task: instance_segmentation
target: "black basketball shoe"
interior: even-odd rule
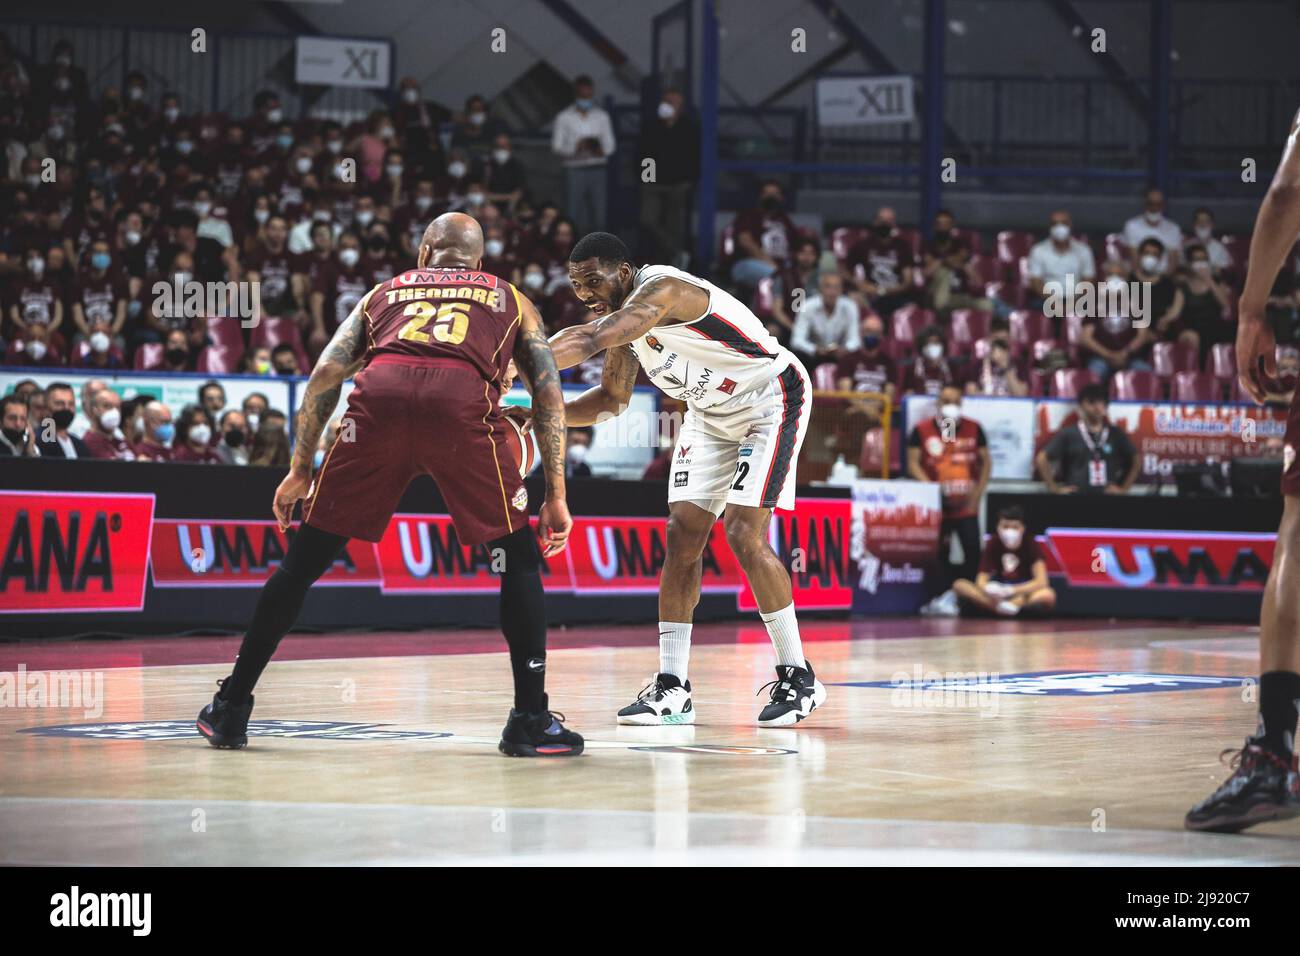
[[[212,703],[204,707],[199,714],[196,723],[197,728],[213,747],[224,749],[239,749],[247,746],[247,727],[255,699],[251,694],[244,704],[235,704],[222,698],[219,691],[214,697]],[[225,681],[218,681],[219,686]]]
[[[1232,758],[1230,765],[1234,772],[1213,794],[1190,810],[1185,818],[1185,827],[1190,830],[1233,833],[1262,822],[1288,819],[1300,815],[1300,776],[1294,768],[1294,758],[1284,757],[1248,739],[1243,749]]]
[[[681,682],[676,675],[665,673],[657,673],[639,694],[637,700],[617,712],[618,724],[644,726],[675,725],[689,725],[695,722],[690,681]]]
[[[758,724],[765,727],[788,726],[803,720],[825,701],[827,694],[825,687],[816,679],[811,663],[806,660],[804,669],[791,665],[776,665],[778,679],[762,686],[758,693],[771,686],[770,700],[759,715]]]
[[[534,714],[514,709],[510,711],[499,745],[500,752],[508,756],[523,757],[567,757],[582,754],[584,747],[584,741],[581,735],[563,727],[564,714],[549,711],[547,697],[543,694],[543,710]]]

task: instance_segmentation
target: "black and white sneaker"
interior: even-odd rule
[[[695,720],[689,679],[683,684],[674,674],[658,673],[640,693],[634,703],[618,711],[617,719],[619,724],[626,725],[648,726],[693,724]]]
[[[1248,739],[1244,748],[1233,757],[1230,765],[1233,773],[1214,793],[1189,811],[1185,819],[1185,827],[1190,830],[1233,833],[1262,822],[1289,819],[1300,815],[1300,777],[1294,768],[1294,757],[1285,757]]]
[[[196,727],[212,746],[221,749],[241,749],[247,745],[247,727],[255,699],[251,694],[244,704],[236,704],[223,699],[220,690],[214,697],[212,702],[203,708],[196,720]],[[224,685],[224,679],[217,684]]]
[[[543,710],[533,713],[511,709],[499,743],[499,751],[507,756],[522,757],[567,757],[583,754],[585,743],[581,735],[564,727],[565,716],[561,713],[549,711],[548,698],[543,694]]]
[[[758,694],[771,687],[770,699],[759,715],[758,724],[764,727],[790,726],[803,720],[825,701],[827,695],[825,687],[816,679],[811,663],[806,660],[804,669],[791,665],[776,665],[778,679],[760,687]]]

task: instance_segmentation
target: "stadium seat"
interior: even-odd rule
[[[978,277],[979,282],[986,285],[991,282],[997,281],[1002,278],[1002,270],[1001,265],[996,258],[975,253],[970,260],[973,270]]]
[[[1055,332],[1053,320],[1038,311],[1028,310],[1014,310],[1009,317],[1009,335],[1013,348],[1022,351],[1027,350],[1032,343],[1042,339],[1053,339]]]
[[[949,334],[951,343],[955,349],[964,354],[968,353],[976,340],[984,338],[989,334],[992,315],[989,311],[976,309],[956,309],[951,314]]]
[[[914,261],[920,258],[924,240],[920,230],[909,228],[899,228],[896,232],[897,237],[902,239],[908,244],[911,249]]]
[[[1207,370],[1217,379],[1225,384],[1237,378],[1235,351],[1235,346],[1231,343],[1216,343],[1211,348],[1207,364]]]
[[[1065,336],[1065,345],[1070,361],[1074,363],[1079,363],[1079,343],[1083,324],[1083,320],[1077,316],[1066,316],[1063,321]]]
[[[230,374],[239,372],[239,359],[228,350],[217,346],[208,346],[201,350],[196,365],[196,371],[214,374]]]
[[[985,283],[985,296],[1008,304],[1015,308],[1022,308],[1025,303],[1025,291],[1018,282],[997,281]]]
[[[982,362],[988,355],[990,344],[990,339],[986,336],[975,340],[970,351],[970,357],[973,362]]]
[[[913,347],[918,333],[927,326],[934,323],[935,317],[933,312],[921,308],[915,305],[910,304],[899,308],[893,314],[891,320],[891,337],[896,341],[907,346],[909,350]]]
[[[1218,238],[1231,257],[1233,269],[1244,275],[1248,261],[1251,236],[1238,234],[1224,234]]]
[[[309,373],[312,365],[307,356],[296,322],[291,318],[267,317],[254,328],[250,337],[250,349],[263,344],[273,349],[283,343],[288,343],[293,347],[298,359],[299,366],[303,374]]]
[[[1128,262],[1131,256],[1131,250],[1121,233],[1110,233],[1105,236],[1106,261],[1119,261]]]
[[[1055,397],[1069,399],[1076,399],[1080,390],[1087,384],[1097,384],[1099,380],[1089,369],[1077,368],[1059,369],[1053,374],[1051,384],[1051,392]]]
[[[1254,398],[1244,390],[1238,377],[1234,376],[1231,381],[1228,391],[1229,401],[1240,403],[1245,403],[1253,406],[1256,405]]]
[[[754,312],[758,317],[766,319],[772,316],[775,298],[773,277],[765,277],[759,281],[754,298],[753,305]]]
[[[1020,230],[1005,230],[997,234],[997,258],[1003,265],[1006,274],[1010,276],[1010,270],[1016,267],[1019,260],[1027,255],[1036,241],[1034,233]]]
[[[1222,400],[1222,389],[1218,381],[1210,374],[1206,372],[1184,370],[1175,372],[1172,378],[1170,400],[1177,402],[1212,402]]]
[[[1036,340],[1030,345],[1028,367],[1026,374],[1026,381],[1029,386],[1031,396],[1044,396],[1048,395],[1049,376],[1035,370],[1050,352],[1060,346],[1054,338],[1049,337]]]
[[[982,251],[982,236],[977,230],[968,228],[953,228],[953,238],[966,241],[971,251],[975,255],[979,255]]]
[[[813,379],[814,389],[820,391],[835,391],[837,387],[836,376],[837,363],[832,362],[820,363],[814,368]]]
[[[207,334],[212,345],[229,353],[231,361],[237,365],[244,352],[244,338],[241,324],[239,319],[234,317],[208,317],[206,321]]]
[[[134,356],[133,365],[134,370],[151,370],[156,368],[162,363],[164,347],[162,343],[146,343],[137,348]]]
[[[1199,371],[1199,349],[1193,346],[1171,342],[1156,342],[1152,350],[1152,364],[1156,375],[1165,380],[1171,379],[1178,372]]]
[[[832,231],[830,238],[830,249],[840,266],[843,266],[849,252],[853,246],[867,235],[867,229],[858,227],[840,227]]]
[[[1159,401],[1163,396],[1163,389],[1161,380],[1153,371],[1125,369],[1115,372],[1110,381],[1109,390],[1112,399],[1122,401]]]
[[[877,426],[867,430],[863,438],[858,466],[859,475],[863,477],[876,477],[880,476],[884,462],[884,454],[883,431],[881,427]]]

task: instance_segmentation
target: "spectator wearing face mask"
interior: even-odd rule
[[[172,460],[175,429],[170,409],[164,403],[152,401],[144,406],[142,414],[143,429],[141,437],[133,447],[137,460],[163,462]]]
[[[898,232],[895,211],[890,207],[880,207],[867,235],[853,245],[845,256],[844,271],[847,284],[854,289],[861,302],[883,317],[888,318],[896,309],[917,299],[917,291],[914,284],[915,259],[911,246]]]
[[[313,355],[323,348],[338,325],[345,320],[353,307],[372,287],[361,267],[360,241],[355,233],[344,233],[340,238],[338,251],[334,262],[322,269],[310,297],[312,320],[312,329],[308,344]]]
[[[1056,603],[1056,595],[1049,582],[1046,564],[1032,535],[1027,534],[1023,510],[1017,506],[1009,506],[999,511],[995,532],[984,547],[975,580],[959,579],[953,585],[963,614],[1038,617],[1050,614]]]
[[[1168,250],[1169,261],[1161,262],[1161,269],[1171,269],[1178,265],[1178,253],[1182,245],[1182,230],[1177,224],[1165,216],[1165,196],[1159,188],[1151,188],[1146,192],[1144,211],[1126,222],[1123,229],[1124,243],[1137,252],[1145,240],[1153,238],[1159,241],[1163,250]]]
[[[65,364],[62,353],[57,346],[49,341],[45,327],[38,325],[28,326],[20,337],[11,342],[6,354],[5,363],[12,366],[37,367],[59,367]]]
[[[1198,347],[1202,365],[1214,343],[1230,341],[1232,328],[1224,319],[1230,307],[1231,291],[1221,274],[1214,268],[1206,248],[1194,241],[1184,246],[1185,269],[1180,272],[1178,279],[1183,297],[1183,306],[1181,314],[1182,328],[1180,340]]]
[[[693,184],[699,179],[699,128],[694,118],[686,113],[685,99],[680,89],[670,88],[665,90],[657,106],[655,118],[647,123],[643,121],[639,157],[654,159],[654,180],[641,183],[641,226],[643,236],[649,239],[645,253],[648,261],[669,262],[683,269],[690,262],[685,249],[689,234],[687,221]]]
[[[858,350],[842,354],[838,359],[835,372],[838,391],[844,392],[873,393],[887,395],[892,404],[896,393],[896,365],[884,349],[884,325],[878,315],[866,315],[861,324],[861,346]],[[881,424],[885,407],[879,398],[865,398],[850,400],[846,405],[836,437],[837,448],[845,455],[846,460],[856,460],[862,437],[867,430]]]
[[[216,447],[217,454],[222,462],[226,464],[243,466],[249,464],[249,428],[243,413],[235,409],[229,409],[220,417],[220,439]]]
[[[213,417],[219,416],[225,408],[227,400],[225,389],[220,383],[213,379],[202,384],[198,390],[198,402]]]
[[[592,471],[587,461],[594,435],[593,429],[589,427],[575,427],[568,429],[566,440],[566,452],[565,467],[566,477],[592,477]]]
[[[94,459],[131,461],[135,459],[135,454],[122,431],[121,397],[110,388],[104,387],[95,391],[86,405],[90,426],[82,438],[89,457]]]
[[[186,372],[195,370],[194,358],[191,353],[189,338],[183,330],[173,329],[167,334],[160,364],[156,367],[158,371],[175,372]]]
[[[84,459],[91,456],[83,441],[68,431],[76,416],[76,393],[68,383],[56,382],[47,386],[46,393],[48,418],[37,422],[35,440],[39,455],[44,458]]]
[[[923,330],[917,337],[917,352],[905,374],[903,389],[904,394],[938,395],[943,388],[956,385],[956,378],[946,354],[946,345],[943,333],[936,325]]]
[[[924,419],[914,427],[908,439],[907,473],[913,480],[938,483],[943,514],[940,527],[938,594],[922,613],[953,615],[957,614],[957,598],[951,587],[957,579],[975,577],[980,554],[978,508],[991,475],[991,460],[984,432],[978,423],[961,415],[962,391],[954,385],[947,385],[939,392],[937,413],[931,418]],[[960,564],[950,560],[951,540],[956,535],[963,551]]]
[[[263,344],[245,351],[241,365],[241,372],[247,374],[267,376],[274,374],[274,369],[271,358],[271,349]]]
[[[484,229],[485,236],[482,269],[495,275],[506,277],[517,277],[518,264],[509,253],[503,229],[499,224]]]
[[[1049,283],[1059,284],[1063,291],[1074,285],[1093,281],[1096,277],[1095,259],[1091,249],[1087,244],[1073,238],[1071,216],[1066,210],[1060,209],[1051,213],[1047,237],[1030,248],[1027,265],[1030,308],[1043,310],[1046,293],[1044,286]]]
[[[268,398],[260,392],[248,393],[240,407],[246,421],[246,426],[250,436],[255,435],[263,419],[266,415],[269,404]]]
[[[953,214],[947,210],[940,210],[935,217],[931,238],[924,244],[922,252],[922,271],[925,283],[925,302],[927,307],[936,311],[941,321],[946,323],[953,309],[974,308],[992,311],[993,303],[982,295],[982,282],[972,263],[973,253],[969,241],[956,230]]]
[[[279,376],[291,376],[303,374],[299,364],[297,354],[293,347],[287,343],[281,343],[272,350],[272,362],[275,374]]]
[[[2,409],[0,409],[0,457],[40,457],[32,441],[28,423],[28,406],[26,398],[15,393],[4,397]]]
[[[607,112],[596,105],[594,83],[589,76],[579,76],[574,83],[575,101],[556,116],[553,127],[552,152],[560,158],[565,168],[567,184],[567,209],[574,219],[579,233],[583,235],[606,226],[606,166],[616,147],[611,121]]]
[[[965,391],[968,395],[1024,397],[1029,393],[1028,385],[1021,379],[1013,361],[1008,343],[1002,339],[995,339],[989,343],[988,352],[984,358],[975,362],[965,386]]]
[[[26,270],[13,289],[9,313],[10,324],[21,335],[31,325],[42,325],[51,333],[58,330],[64,319],[64,306],[62,294],[55,282],[46,275],[46,261],[38,248],[29,248],[25,257]]]
[[[731,280],[746,292],[752,292],[762,279],[772,277],[790,265],[798,235],[795,225],[785,210],[783,186],[774,179],[763,183],[760,188],[757,207],[742,211],[737,214],[733,224],[736,257],[731,266]]]
[[[507,134],[501,133],[494,138],[491,152],[485,165],[484,170],[488,199],[512,212],[527,190],[527,177],[525,167],[514,154],[511,140]]]
[[[1194,243],[1202,247],[1213,270],[1220,272],[1230,269],[1235,265],[1231,254],[1223,243],[1214,235],[1215,225],[1213,214],[1207,207],[1197,207],[1194,215],[1192,235],[1184,241],[1184,258],[1187,255],[1190,245]]]
[[[1147,356],[1154,338],[1151,327],[1141,328],[1135,327],[1132,314],[1133,304],[1129,282],[1122,263],[1112,262],[1106,264],[1108,279],[1098,293],[1098,314],[1083,318],[1079,339],[1080,356],[1088,369],[1103,382],[1107,382],[1113,372],[1126,369],[1152,370]]]
[[[1155,337],[1164,340],[1176,340],[1182,332],[1181,314],[1184,304],[1182,290],[1165,269],[1164,264],[1167,260],[1165,249],[1157,239],[1146,239],[1139,245],[1135,280],[1146,284],[1149,290],[1149,308],[1148,317]]]
[[[124,353],[112,339],[111,328],[107,322],[100,321],[92,324],[88,335],[71,364],[75,367],[86,369],[107,370],[116,370],[128,368]]]
[[[91,378],[82,383],[79,395],[79,409],[69,430],[75,436],[82,438],[91,427],[91,406],[94,395],[99,391],[108,387],[107,382],[98,378]]]
[[[546,299],[547,275],[543,264],[537,261],[529,261],[523,266],[520,290],[534,305],[540,308]]]
[[[1134,482],[1142,464],[1129,437],[1122,428],[1109,422],[1107,392],[1102,385],[1090,384],[1080,390],[1077,414],[1072,422],[1069,418],[1035,457],[1036,471],[1051,494],[1125,494]]]
[[[393,223],[393,227],[400,241],[401,248],[405,258],[414,261],[417,257],[419,246],[428,223],[446,210],[446,204],[437,202],[433,179],[428,175],[421,175],[416,181],[410,200],[395,211]]]
[[[126,280],[112,271],[112,258],[107,240],[96,240],[90,248],[89,268],[75,284],[72,302],[72,317],[75,328],[81,336],[90,336],[92,323],[108,322],[110,337],[119,335],[126,320],[129,292]]]
[[[477,163],[485,160],[493,147],[493,141],[502,131],[501,124],[490,117],[487,101],[481,96],[476,94],[468,97],[461,115],[456,119],[451,139],[451,146],[461,151],[473,161]]]
[[[808,298],[796,315],[789,346],[810,370],[820,363],[837,361],[844,354],[855,352],[861,347],[860,328],[861,319],[858,306],[843,293],[842,279],[837,272],[827,271],[818,276],[818,294]]]
[[[771,316],[764,317],[767,329],[784,344],[788,345],[793,330],[796,301],[802,302],[817,285],[821,255],[819,244],[809,237],[801,237],[796,241],[794,254],[791,263],[774,276],[772,282]]]
[[[211,443],[214,429],[212,416],[200,405],[188,405],[181,412],[179,425],[176,431],[172,461],[217,464],[223,463],[221,457]]]

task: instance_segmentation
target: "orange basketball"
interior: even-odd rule
[[[538,459],[538,451],[535,438],[531,431],[524,432],[520,424],[513,418],[506,417],[506,421],[509,426],[506,431],[507,438],[506,443],[513,461],[518,465],[520,477],[525,477],[535,466]]]

